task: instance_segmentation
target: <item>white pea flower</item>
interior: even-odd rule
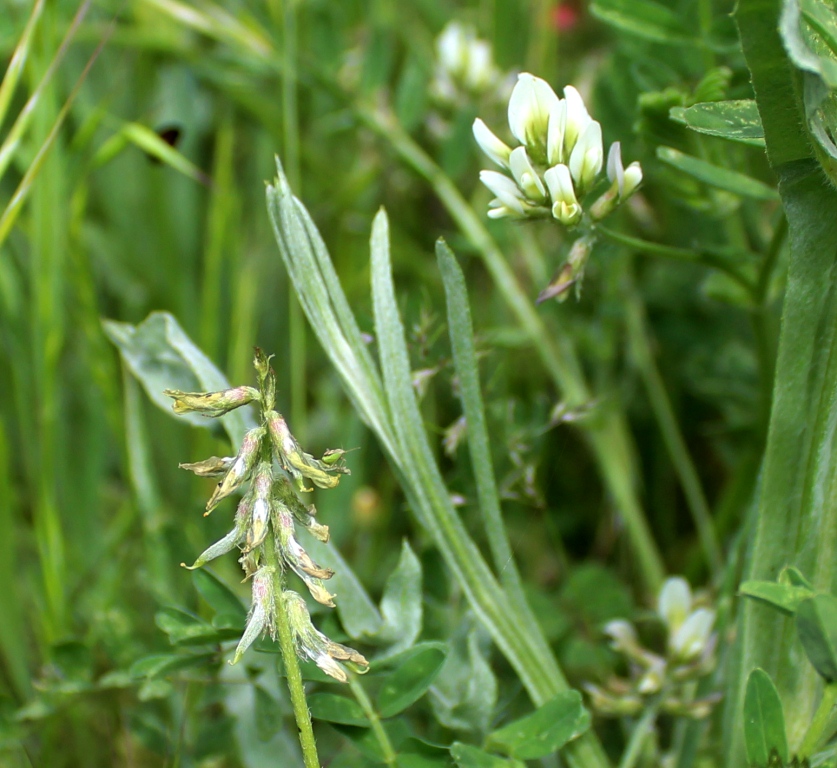
[[[508,110],[509,130],[520,146],[511,147],[499,138],[478,117],[473,124],[474,137],[483,152],[506,173],[482,170],[480,180],[497,196],[489,204],[489,217],[540,218],[551,216],[568,228],[580,224],[585,212],[584,197],[596,184],[604,164],[601,125],[590,116],[579,92],[571,85],[564,87],[564,98],[559,98],[547,82],[529,73],[521,73],[509,99]],[[589,218],[596,221],[609,213],[635,190],[643,176],[638,162],[623,169],[618,142],[609,154],[607,171],[612,187],[591,207]]]
[[[495,89],[504,77],[494,64],[492,50],[489,43],[478,38],[473,28],[455,21],[446,24],[436,41],[437,64],[431,88],[432,93],[441,101],[454,104],[462,98],[464,93],[480,95]]]
[[[691,590],[686,580],[681,577],[672,577],[666,580],[659,594],[657,610],[668,630],[668,646],[671,656],[681,661],[691,661],[701,655],[708,646],[715,619],[715,611],[700,607],[693,610],[693,600]]]

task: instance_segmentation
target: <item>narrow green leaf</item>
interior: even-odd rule
[[[535,759],[552,754],[589,729],[591,722],[590,713],[584,708],[580,694],[574,690],[567,690],[532,713],[503,727],[489,735],[486,742],[488,747],[504,751],[513,757],[524,760]]]
[[[308,697],[308,706],[314,719],[354,726],[369,727],[370,723],[359,704],[355,701],[340,695],[328,693],[316,693]]]
[[[800,603],[796,612],[796,625],[799,638],[810,661],[819,674],[828,682],[837,681],[837,598],[829,594],[819,594]]]
[[[380,715],[385,718],[392,717],[408,707],[424,695],[442,668],[446,655],[445,650],[436,643],[418,645],[400,655],[393,671],[387,675],[378,694],[377,702]]]
[[[743,582],[740,586],[739,593],[744,596],[766,603],[787,615],[793,615],[801,602],[813,596],[813,591],[807,587],[764,581],[751,580]]]
[[[749,764],[758,768],[766,768],[770,761],[771,754],[775,751],[782,760],[782,766],[788,763],[788,749],[782,704],[777,691],[770,677],[764,670],[757,668],[750,673],[747,682],[744,704],[744,727],[745,745]]]
[[[459,742],[454,742],[450,751],[458,768],[524,768],[524,764],[515,759],[505,758],[490,754],[476,747]]]
[[[687,108],[675,107],[670,110],[670,117],[683,123],[696,132],[754,146],[764,146],[764,133],[755,99],[697,103]]]
[[[420,634],[423,614],[422,591],[422,571],[420,563],[405,538],[402,544],[401,555],[397,566],[387,580],[381,602],[381,612],[384,622],[377,639],[390,644],[384,655],[393,655],[411,647]]]
[[[177,416],[173,413],[170,399],[163,394],[163,389],[178,389],[184,391],[218,391],[231,387],[226,378],[192,341],[171,314],[164,312],[153,312],[139,326],[108,320],[102,321],[105,333],[118,349],[124,362],[141,384],[153,402],[175,418],[182,419],[195,426],[209,427],[218,420],[226,430],[233,445],[238,446],[247,430],[256,424],[249,405],[237,409],[217,419],[210,419],[194,413]]]
[[[596,0],[590,7],[591,13],[602,21],[624,31],[650,41],[672,45],[695,44],[695,38],[685,27],[676,13],[669,8],[651,0]]]
[[[727,191],[740,196],[763,200],[778,200],[778,192],[773,188],[757,180],[735,171],[717,166],[703,160],[682,153],[677,150],[667,147],[657,147],[656,156],[665,163],[690,176],[713,187]]]
[[[413,737],[408,739],[399,747],[396,762],[397,768],[453,768],[453,762],[448,749]]]
[[[151,156],[185,176],[205,185],[209,185],[209,180],[206,174],[187,159],[178,151],[167,143],[153,130],[139,123],[131,122],[123,125],[120,132],[126,139]]]
[[[191,572],[193,583],[200,594],[218,615],[240,618],[246,616],[247,610],[239,598],[212,573],[204,569],[199,569]]]

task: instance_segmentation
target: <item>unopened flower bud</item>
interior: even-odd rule
[[[179,468],[188,470],[201,477],[215,477],[223,475],[229,470],[235,460],[235,457],[217,457],[213,456],[203,461],[191,463],[179,463]]]
[[[271,494],[273,479],[272,467],[269,462],[264,461],[259,463],[254,476],[252,488],[253,500],[249,526],[247,530],[244,550],[248,552],[259,546],[264,540],[267,535],[271,509]]]
[[[669,647],[673,657],[679,660],[686,661],[696,658],[702,654],[709,641],[715,618],[715,611],[705,608],[699,608],[692,612],[669,639]]]
[[[302,451],[297,441],[290,432],[284,419],[275,411],[269,411],[266,415],[266,420],[276,459],[293,477],[298,478],[304,477],[309,479],[317,486],[321,488],[334,488],[339,482],[339,473],[350,474],[348,469],[338,465],[331,466]]]
[[[569,169],[579,195],[583,194],[591,187],[602,167],[603,161],[602,133],[600,123],[591,120],[584,129],[570,155],[569,164]]]
[[[231,664],[235,664],[243,654],[265,631],[269,631],[272,635],[275,630],[275,570],[269,566],[263,566],[253,575],[252,590],[252,603],[250,613],[246,627],[237,647]]]
[[[661,617],[666,625],[670,636],[676,633],[690,612],[692,604],[692,596],[690,587],[687,581],[681,577],[675,576],[666,579],[659,593],[657,604],[657,612]]]
[[[573,226],[581,219],[582,209],[577,199],[573,182],[569,168],[565,165],[560,164],[547,170],[544,174],[544,179],[550,192],[550,196],[553,202],[551,210],[554,217],[566,226]]]
[[[347,682],[348,678],[345,671],[337,660],[351,663],[361,669],[368,667],[368,661],[355,650],[333,642],[313,626],[304,600],[295,592],[286,589],[283,593],[284,604],[299,655],[312,661],[327,674],[342,682]]]
[[[164,390],[163,393],[174,400],[172,407],[175,413],[180,414],[195,412],[208,417],[217,417],[256,400],[259,396],[259,391],[248,385],[222,391],[205,393],[189,393],[176,390]]]
[[[183,563],[180,564],[191,571],[230,551],[244,541],[253,504],[253,496],[247,495],[241,501],[238,506],[235,518],[235,527],[223,538],[206,549],[191,566],[187,566]]]
[[[206,505],[206,514],[210,513],[217,505],[221,501],[235,491],[248,477],[259,456],[262,439],[266,433],[264,427],[260,426],[248,431],[243,438],[241,447],[238,454],[224,477],[219,483]]]
[[[275,381],[275,375],[270,365],[270,361],[273,356],[267,356],[259,347],[255,348],[254,363],[262,399],[262,408],[268,411],[274,407],[276,382]]]
[[[508,169],[511,149],[490,130],[481,119],[477,118],[474,122],[472,128],[473,134],[475,139],[482,150],[489,158],[499,166]]]

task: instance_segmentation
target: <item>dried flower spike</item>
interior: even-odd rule
[[[328,675],[345,682],[348,678],[342,662],[361,672],[369,665],[364,657],[354,650],[333,642],[313,627],[304,601],[298,594],[284,587],[286,571],[291,570],[303,581],[314,599],[330,608],[334,606],[333,597],[323,585],[335,572],[315,563],[295,537],[295,520],[321,541],[328,541],[328,527],[315,521],[315,508],[302,503],[294,489],[307,490],[303,485],[306,478],[321,489],[337,486],[341,474],[348,474],[342,449],[328,450],[320,460],[303,451],[282,416],[274,410],[276,383],[269,357],[257,349],[254,362],[259,388],[241,387],[214,393],[187,393],[167,389],[177,412],[196,411],[208,416],[218,416],[249,401],[260,405],[261,423],[246,433],[235,458],[213,458],[180,466],[200,476],[221,478],[206,506],[206,515],[233,493],[243,490],[243,497],[237,506],[232,531],[204,551],[189,569],[195,569],[236,548],[241,552],[240,560],[246,579],[252,579],[252,602],[246,626],[231,663],[237,662],[248,648],[265,633],[274,636],[279,622],[286,622],[291,627],[298,656],[314,660]]]

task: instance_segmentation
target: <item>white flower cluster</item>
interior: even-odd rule
[[[459,102],[463,92],[475,95],[481,95],[500,87],[504,76],[494,64],[490,43],[478,38],[472,27],[453,21],[446,25],[436,41],[437,64],[431,88],[432,94],[441,101],[454,104]]]
[[[474,137],[486,155],[507,173],[485,170],[480,173],[480,180],[497,196],[489,205],[490,218],[513,217],[518,218],[551,216],[568,227],[579,223],[584,212],[580,201],[596,182],[604,163],[601,125],[591,118],[578,91],[569,85],[564,88],[564,98],[560,99],[547,82],[528,73],[521,73],[512,92],[508,107],[509,128],[521,146],[512,149],[501,140],[478,117],[473,124]],[[591,217],[602,218],[633,193],[643,178],[639,163],[635,162],[623,169],[619,142],[610,147],[606,171],[612,187],[590,208]]]
[[[717,700],[716,696],[692,699],[690,682],[709,673],[713,669],[716,638],[713,632],[716,614],[711,608],[696,606],[688,583],[682,577],[671,577],[664,582],[657,601],[657,612],[667,631],[666,653],[661,655],[642,646],[633,625],[626,620],[614,620],[605,625],[604,632],[610,638],[612,647],[628,659],[631,671],[630,679],[611,678],[605,688],[588,683],[584,686],[591,698],[593,706],[600,714],[615,716],[636,715],[642,711],[648,697],[659,697],[660,711],[668,714],[697,718],[706,717]]]

